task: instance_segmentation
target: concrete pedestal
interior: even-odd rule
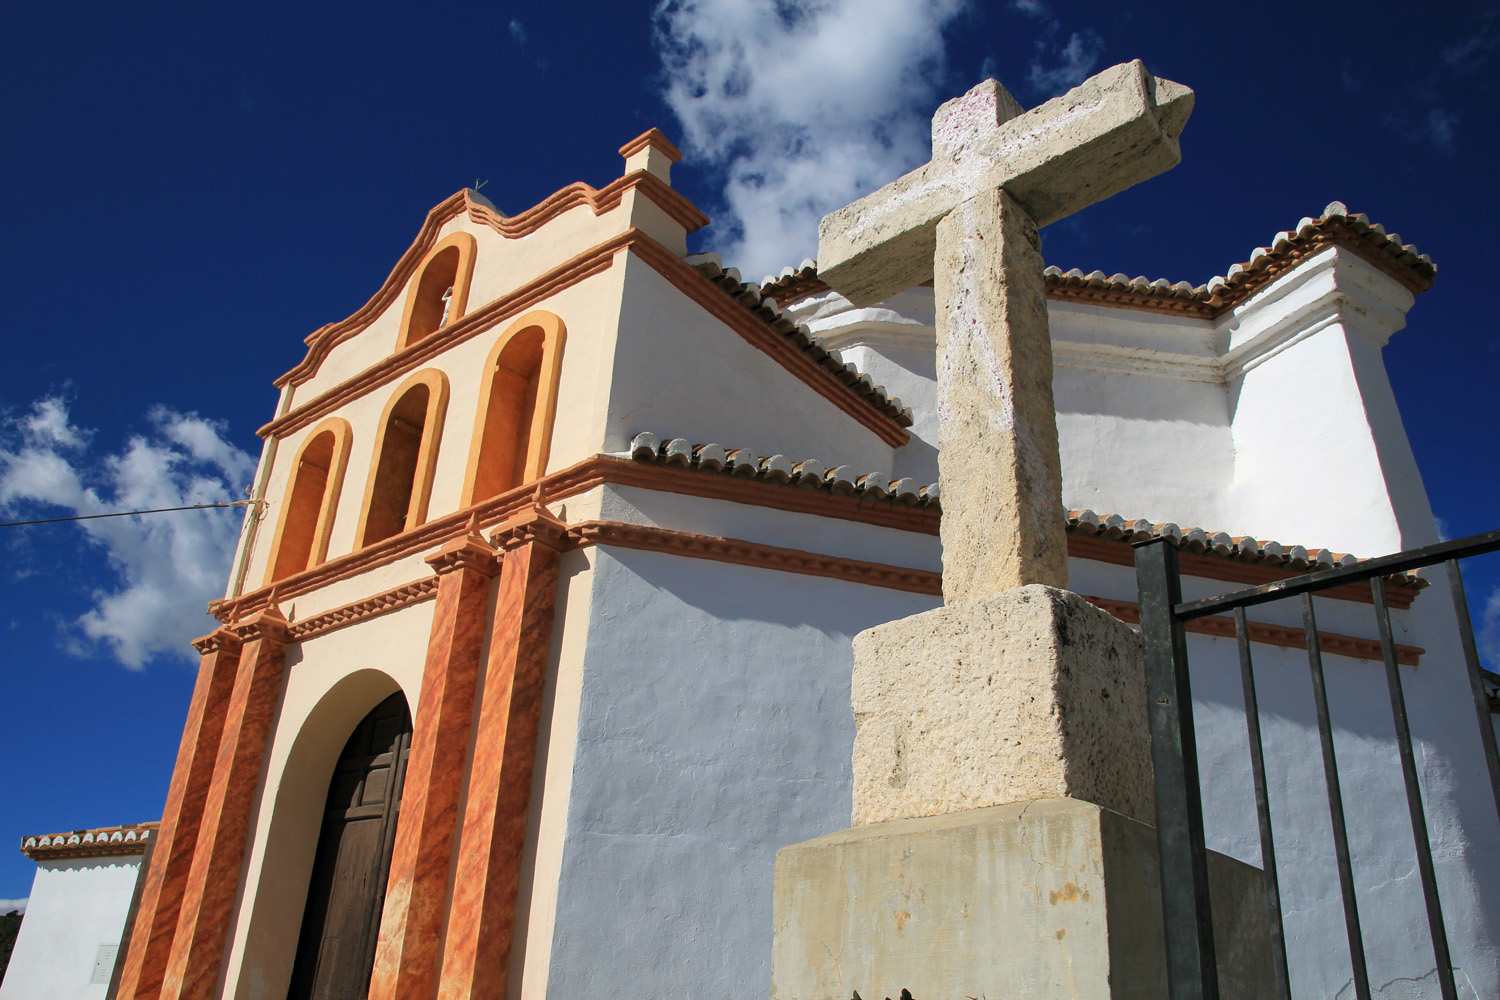
[[[1055,798],[862,826],[783,849],[776,864],[771,1000],[847,1000],[856,989],[867,1000],[898,996],[904,986],[919,1000],[1081,997],[1102,1000],[1160,1000],[1167,996],[1156,833],[1152,828],[1078,799]],[[1274,986],[1261,870],[1215,853],[1209,863],[1221,992],[1225,1000],[1269,996]]]
[[[852,700],[855,719],[853,825],[956,812],[1026,800],[1068,796],[1089,801],[1143,822],[1154,823],[1154,796],[1141,638],[1123,623],[1068,590],[1032,585],[947,606],[869,629],[855,637]]]

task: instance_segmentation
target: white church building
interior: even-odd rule
[[[859,631],[942,605],[933,289],[918,286],[864,309],[824,285],[813,261],[757,284],[686,243],[709,220],[670,185],[677,150],[655,129],[624,146],[622,176],[599,190],[579,182],[512,216],[469,189],[438,204],[364,308],[307,336],[301,358],[289,338],[260,345],[287,357],[248,516],[216,631],[197,642],[204,660],[114,995],[124,998],[309,998],[366,979],[369,997],[767,996],[771,988],[772,880],[777,851],[851,825],[851,640]],[[1166,536],[1178,543],[1190,598],[1437,541],[1434,521],[1381,357],[1436,273],[1432,261],[1337,201],[1201,285],[1048,268],[1046,279],[1071,589],[1128,624],[1140,621],[1131,541]],[[1389,588],[1455,966],[1466,996],[1499,996],[1500,841],[1449,604],[1415,576]],[[1346,588],[1319,599],[1319,621],[1372,979],[1381,998],[1437,995],[1368,590]],[[1251,617],[1295,997],[1352,996],[1300,619],[1259,608]],[[1222,618],[1189,627],[1209,846],[1253,865],[1260,857],[1235,643]]]

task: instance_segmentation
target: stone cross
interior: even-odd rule
[[[931,278],[935,287],[944,600],[948,605],[1030,584],[1067,586],[1066,542],[1044,279],[1037,230],[1178,164],[1178,137],[1192,109],[1193,91],[1179,84],[1154,77],[1137,61],[1106,69],[1069,92],[1028,112],[994,79],[941,106],[932,120],[932,161],[821,220],[818,276],[858,305],[872,304]]]

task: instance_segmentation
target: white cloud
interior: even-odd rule
[[[1027,81],[1035,91],[1044,96],[1049,97],[1065,92],[1080,83],[1091,75],[1104,50],[1104,41],[1091,30],[1072,33],[1061,47],[1054,50],[1046,40],[1037,42],[1037,55],[1030,64]]]
[[[18,899],[0,899],[0,914],[8,914],[13,911],[25,912],[30,897]]]
[[[509,23],[508,27],[509,31],[514,41],[519,44],[524,44],[527,39],[527,34],[523,24],[517,19],[512,19]]]
[[[95,455],[87,446],[94,432],[72,424],[64,400],[52,397],[36,401],[26,415],[10,420],[0,433],[0,506],[10,519],[91,514],[241,500],[255,468],[254,458],[224,440],[222,427],[195,414],[157,408],[147,416],[147,432],[129,438],[117,454]],[[222,592],[244,512],[230,508],[81,521],[76,524],[87,544],[103,552],[106,570],[91,595],[93,607],[68,625],[63,645],[80,653],[102,647],[124,666],[139,670],[155,655],[193,656],[186,642],[207,630],[205,603]]]
[[[1492,670],[1500,670],[1500,588],[1492,592],[1480,614],[1476,630],[1477,645],[1487,667]]]
[[[718,251],[751,280],[815,254],[817,224],[823,215],[888,182],[928,158],[931,113],[947,94],[938,89],[947,68],[942,30],[962,9],[967,0],[662,0],[655,13],[655,40],[664,68],[664,99],[681,124],[683,145],[697,163],[723,176]]]

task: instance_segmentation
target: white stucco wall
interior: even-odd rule
[[[92,982],[101,945],[119,947],[135,884],[141,856],[50,860],[39,862],[26,912],[0,991],[0,1000],[103,1000],[107,993],[109,970],[102,972],[103,983]]]
[[[1439,575],[1408,612],[1392,612],[1395,640],[1426,649],[1417,667],[1401,667],[1452,955],[1471,996],[1500,996],[1500,952],[1491,929],[1500,917],[1500,834],[1445,580]],[[1433,959],[1382,663],[1325,653],[1323,660],[1370,978],[1384,999],[1436,996]],[[1352,997],[1351,975],[1307,654],[1303,651],[1252,643],[1294,997]],[[1232,639],[1188,634],[1206,832],[1210,848],[1259,866],[1261,855],[1237,648]],[[1071,587],[1079,592],[1126,600],[1137,599],[1132,568],[1071,559]],[[1324,598],[1316,601],[1319,630],[1373,639],[1379,636],[1371,604]],[[1300,604],[1293,601],[1257,606],[1249,619],[1300,628]],[[1237,584],[1186,577],[1183,597],[1191,600],[1239,589]]]
[[[696,443],[717,442],[728,448],[748,447],[763,455],[779,453],[796,462],[810,458],[852,465],[863,470],[887,472],[893,465],[892,449],[877,436],[734,331],[720,323],[645,263],[633,257],[627,259],[604,451],[625,452],[633,435],[648,429],[665,439],[681,436]]]
[[[768,991],[774,854],[782,847],[849,825],[853,726],[849,696],[852,636],[869,625],[934,607],[938,599],[824,579],[660,554],[599,547],[595,552],[593,611],[578,717],[578,734],[547,989],[550,996],[751,996]]]

